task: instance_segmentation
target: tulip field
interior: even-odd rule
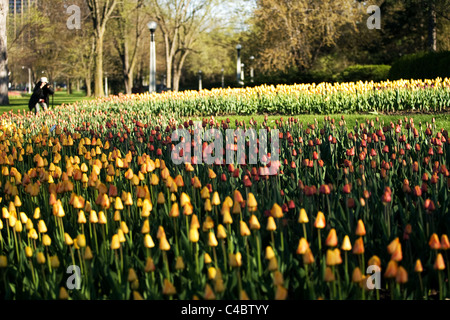
[[[413,110],[446,112],[450,105],[450,79],[435,80],[305,85],[208,90],[110,97],[63,106],[35,116],[32,112],[5,113],[0,118],[0,299],[42,299],[101,300],[105,299],[188,300],[197,299],[254,300],[442,300],[450,298],[449,240],[450,226],[450,143],[448,132],[433,123],[417,123],[407,115],[397,122],[385,123],[373,116],[349,129],[344,116],[336,121],[329,116],[334,113],[383,112]],[[276,174],[268,175],[264,164],[218,161],[212,164],[191,162],[175,164],[172,155],[174,130],[183,129],[194,135],[195,117],[200,117],[202,135],[212,128],[224,136],[227,129],[265,129],[279,138],[278,160],[268,153],[269,164],[277,168]],[[215,120],[218,115],[278,115],[275,122]],[[214,152],[237,151],[237,141],[224,140],[223,149]],[[304,123],[300,114],[319,114],[313,123]],[[207,141],[193,147],[205,150]],[[249,143],[244,156],[249,159]]]

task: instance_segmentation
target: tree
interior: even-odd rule
[[[7,19],[9,8],[9,2],[6,0],[1,0],[0,3],[0,105],[9,105],[8,88],[9,81],[8,70],[8,65],[7,42]]]
[[[94,36],[95,42],[95,53],[94,88],[94,95],[98,97],[103,96],[103,42],[107,24],[110,19],[113,12],[118,2],[117,0],[85,0],[91,13],[91,17],[93,25]]]
[[[264,70],[284,70],[294,67],[301,71],[310,68],[323,51],[333,47],[340,36],[344,27],[356,27],[355,23],[360,12],[354,1],[350,0],[326,0],[322,1],[302,0],[257,0],[253,21],[253,38],[259,48],[258,59],[260,67]]]
[[[215,0],[151,0],[151,14],[157,21],[164,38],[166,69],[166,75],[167,87],[175,91],[179,90],[179,84],[184,64],[188,55],[193,52],[196,43],[201,34],[214,27],[214,19],[213,8],[217,4]]]
[[[134,71],[138,58],[138,51],[141,41],[143,33],[146,28],[146,22],[144,19],[145,15],[142,11],[144,4],[144,0],[134,0],[132,1],[122,2],[117,5],[117,19],[115,19],[115,26],[113,32],[113,37],[114,45],[119,55],[122,66],[122,70],[126,94],[132,94],[133,80]]]

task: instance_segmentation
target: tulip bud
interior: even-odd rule
[[[388,253],[392,255],[395,252],[396,248],[400,242],[399,243],[399,239],[398,237],[396,238],[392,241],[391,242],[387,247]]]
[[[151,257],[147,257],[146,262],[146,264],[144,270],[146,273],[150,272],[154,272],[156,268],[155,267],[153,260]]]
[[[249,229],[247,225],[244,221],[241,220],[240,223],[240,232],[241,236],[249,236],[251,234]]]
[[[352,277],[352,282],[356,283],[360,283],[362,279],[362,275],[361,271],[359,267],[357,267],[353,270]]]
[[[26,257],[31,258],[33,254],[33,251],[31,247],[27,246],[25,249],[25,251]]]
[[[314,223],[314,227],[318,229],[322,229],[325,228],[326,224],[325,216],[324,216],[323,212],[319,211],[317,215]]]
[[[8,265],[7,261],[7,257],[3,255],[0,255],[0,268],[6,268]]]
[[[283,216],[282,208],[276,203],[275,203],[272,208],[270,212],[271,212],[271,215],[275,218],[282,218]]]
[[[208,270],[208,279],[210,280],[214,280],[216,278],[217,272],[215,268],[213,267],[209,267]]]
[[[37,259],[38,264],[45,264],[46,260],[45,256],[43,252],[38,252],[36,256],[36,261]]]
[[[86,247],[86,239],[84,234],[79,234],[77,237],[77,245],[81,248]]]
[[[326,282],[331,282],[335,281],[335,276],[331,268],[330,267],[326,267],[325,271],[324,280]]]
[[[212,263],[212,260],[209,254],[207,253],[205,253],[204,258],[204,262],[205,264],[209,264]]]
[[[220,239],[225,239],[227,236],[224,226],[221,224],[219,224],[217,230],[217,238]]]
[[[398,266],[396,261],[392,260],[390,260],[386,269],[386,271],[384,275],[385,278],[395,278],[397,274]]]
[[[69,299],[69,295],[66,288],[64,287],[60,287],[59,296],[59,300],[67,300]]]
[[[330,230],[325,242],[326,246],[333,247],[337,246],[338,242],[337,236],[336,234],[336,230],[334,228],[330,229]]]
[[[408,275],[407,271],[402,267],[404,266],[399,266],[398,270],[397,271],[396,278],[396,282],[400,284],[403,284],[407,282],[408,280]]]
[[[430,248],[434,250],[439,250],[441,246],[438,236],[436,233],[433,233],[431,237],[430,236],[429,244]]]
[[[314,257],[312,253],[311,249],[308,248],[306,252],[302,255],[303,261],[303,263],[308,265],[314,263],[315,261]]]
[[[435,270],[444,270],[446,266],[445,265],[445,261],[444,263],[443,257],[441,253],[438,253],[438,254],[435,261],[434,266],[433,266]]]
[[[309,221],[306,211],[303,207],[301,210],[300,208],[299,219],[298,217],[298,222],[303,224],[304,223],[308,223]]]
[[[271,246],[267,246],[266,248],[265,255],[265,259],[268,260],[273,259],[271,258],[275,257],[275,254]]]
[[[59,259],[57,255],[53,255],[55,256],[51,256],[50,259],[51,266],[53,269],[57,269],[60,265],[60,263]]]
[[[209,232],[208,237],[208,246],[212,247],[216,247],[218,244],[217,240],[215,236],[214,232],[210,231],[212,232]]]
[[[88,246],[86,246],[84,253],[84,260],[92,260],[93,258],[93,256],[91,248]]]
[[[116,250],[120,248],[120,243],[118,234],[114,234],[111,241],[111,248],[112,250]]]
[[[357,227],[355,233],[358,236],[362,236],[366,235],[366,232],[364,224],[362,220],[360,219],[359,218],[357,225]]]
[[[194,242],[192,243],[197,243],[199,240],[199,233],[197,228],[193,228],[191,227],[189,231],[189,241]]]
[[[364,238],[360,237],[355,241],[353,248],[353,254],[360,254],[364,253],[364,246],[363,239]]]
[[[441,237],[441,249],[444,250],[449,250],[450,248],[450,243],[447,235],[446,234],[442,234]]]
[[[51,245],[51,238],[46,234],[44,234],[42,240],[43,245],[48,247],[49,246]]]
[[[278,270],[278,259],[277,261],[276,257],[272,257],[269,261],[269,264],[268,269],[270,272],[274,272],[274,271]]]
[[[275,295],[275,300],[286,300],[288,292],[288,290],[282,286],[280,285],[278,285],[277,288]]]
[[[170,246],[169,242],[168,242],[166,237],[165,234],[160,238],[159,246],[160,250],[165,251],[166,251],[170,250]]]
[[[252,230],[258,230],[260,229],[260,225],[258,220],[256,216],[254,215],[253,214],[250,218],[249,223],[251,231]]]
[[[266,229],[269,231],[275,231],[277,228],[274,218],[271,216],[269,216],[268,219]]]
[[[414,271],[418,273],[424,272],[423,271],[423,267],[420,259],[417,259],[415,265]]]
[[[163,295],[168,295],[170,296],[176,294],[176,289],[170,281],[166,278],[164,279],[163,292],[162,290]]]

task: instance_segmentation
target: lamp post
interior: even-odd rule
[[[202,71],[200,70],[198,71],[199,85],[199,91],[202,90]]]
[[[225,85],[224,82],[224,68],[222,68],[221,71],[221,86],[223,89]]]
[[[32,92],[32,87],[31,89],[32,84],[31,75],[31,70],[30,68],[26,68],[28,69],[28,93],[31,94]],[[22,69],[25,69],[25,66],[22,66]]]
[[[253,62],[255,58],[253,55],[251,56],[250,57],[250,62],[251,60],[250,67],[250,73],[251,83],[254,83],[254,73]]]
[[[244,66],[245,66],[243,62],[241,65],[241,85],[244,85],[244,74],[245,74],[244,70]]]
[[[150,65],[149,86],[149,93],[156,92],[156,53],[154,35],[155,32],[157,27],[157,23],[154,21],[152,21],[147,24],[148,29],[149,29],[151,34],[150,45]]]
[[[241,51],[242,47],[239,43],[236,47],[237,51],[237,80],[238,84],[243,85],[243,82],[241,82]]]
[[[109,96],[108,81],[108,74],[109,73],[105,72],[105,97],[108,97]]]

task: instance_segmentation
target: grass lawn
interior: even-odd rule
[[[62,104],[68,104],[83,100],[89,100],[94,98],[85,96],[84,92],[74,92],[69,95],[65,91],[55,92],[53,102],[53,106],[58,106]],[[31,94],[22,94],[20,97],[12,96],[9,97],[10,102],[10,106],[0,106],[0,114],[11,111],[16,112],[19,110],[23,110],[28,111],[28,104]],[[49,101],[51,108],[52,104],[52,96]]]
[[[337,126],[343,115],[346,122],[347,128],[351,129],[355,126],[356,122],[361,123],[366,121],[366,119],[372,119],[375,121],[377,116],[380,122],[384,122],[387,126],[391,121],[395,123],[400,119],[404,120],[405,116],[409,118],[413,118],[415,124],[418,128],[420,122],[424,125],[427,123],[432,123],[433,118],[435,118],[436,129],[440,130],[442,128],[450,132],[450,113],[443,113],[439,114],[416,114],[394,115],[384,115],[362,114],[340,114],[330,115],[330,117],[335,119]],[[220,121],[229,118],[231,127],[235,128],[235,120],[247,122],[253,118],[259,124],[264,121],[264,115],[244,116],[239,116],[233,115],[231,116],[222,116],[215,118]],[[316,118],[320,126],[323,123],[324,115],[311,115],[293,115],[292,116],[305,124],[309,124],[313,123]],[[279,120],[282,116],[285,121],[290,115],[279,115],[275,116],[268,116],[268,122],[272,127],[275,123],[275,120]],[[201,118],[197,118],[197,120],[201,120]]]

